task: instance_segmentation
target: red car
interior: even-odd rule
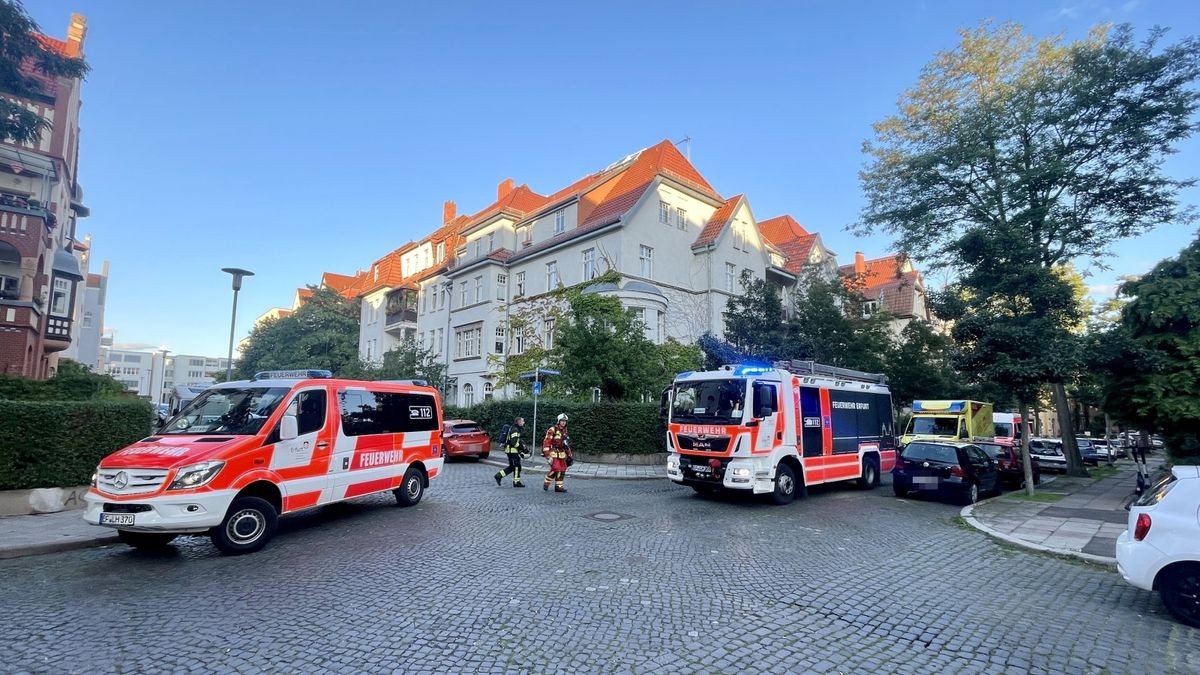
[[[477,422],[467,420],[444,420],[442,437],[445,447],[445,457],[472,457],[483,460],[489,456],[491,448],[490,438]]]
[[[996,461],[1000,474],[1001,483],[1015,489],[1021,487],[1024,483],[1024,471],[1020,456],[1020,446],[1003,443],[995,443],[981,442],[976,444]],[[1040,467],[1037,459],[1031,456],[1031,466],[1035,486],[1040,483]]]

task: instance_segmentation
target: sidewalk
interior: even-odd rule
[[[968,523],[993,537],[1030,549],[1074,557],[1095,563],[1116,566],[1115,545],[1118,536],[1126,529],[1128,514],[1124,507],[1133,494],[1136,482],[1136,467],[1131,461],[1119,461],[1115,464],[1116,474],[1098,479],[1061,476],[1037,489],[1038,498],[1048,501],[1030,501],[1023,499],[1024,491],[1010,493],[965,507],[960,513]]]
[[[577,462],[568,469],[567,475],[568,479],[578,478],[593,479],[667,479],[665,463],[646,465],[624,465]],[[545,474],[549,471],[548,461],[540,456],[534,456],[532,459],[522,459],[522,472]],[[489,458],[481,462],[500,467],[508,467],[507,461]]]
[[[118,541],[116,530],[89,525],[82,520],[83,510],[71,510],[48,514],[25,515],[0,518],[0,560],[110,544]]]

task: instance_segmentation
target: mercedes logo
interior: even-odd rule
[[[129,481],[127,473],[123,471],[119,471],[114,477],[113,482],[114,487],[120,490],[122,490],[127,487]]]

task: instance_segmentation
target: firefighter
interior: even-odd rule
[[[568,459],[572,457],[567,429],[568,416],[564,413],[557,416],[556,424],[547,430],[543,443],[543,455],[550,460],[550,469],[544,480],[543,489],[548,491],[553,481],[556,492],[566,492],[564,485],[565,474],[568,466]]]
[[[494,479],[499,487],[502,483],[502,479],[510,472],[513,477],[513,488],[521,488],[526,487],[521,479],[521,430],[524,425],[523,417],[516,417],[507,437],[504,441],[504,449],[508,462],[508,468],[495,474]]]

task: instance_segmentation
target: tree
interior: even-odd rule
[[[937,332],[928,323],[913,321],[904,328],[897,343],[886,355],[883,371],[888,377],[894,405],[899,406],[908,405],[913,401],[927,398],[938,399],[951,398],[965,395],[966,386],[963,379],[953,366],[954,344],[950,338]]]
[[[878,312],[865,316],[862,296],[840,278],[829,279],[814,271],[802,276],[793,309],[793,314],[788,324],[784,351],[787,358],[814,360],[823,364],[878,373],[883,371],[885,354],[891,349],[891,336],[886,313]]]
[[[330,370],[337,376],[360,377],[364,371],[358,353],[360,308],[358,300],[346,300],[330,289],[312,287],[313,295],[294,314],[265,321],[253,329],[235,365],[236,377],[248,378],[257,372],[266,370],[312,368]]]
[[[570,295],[566,322],[557,326],[556,347],[560,351],[562,368],[561,383],[577,397],[589,396],[593,387],[599,387],[602,398],[608,400],[637,400],[648,391],[657,395],[653,382],[655,345],[646,338],[644,326],[635,317],[632,309],[623,307],[618,298],[597,293],[574,292]]]
[[[1200,238],[1196,238],[1177,258],[1162,261],[1141,279],[1124,282],[1120,292],[1131,299],[1121,312],[1121,323],[1105,336],[1109,349],[1108,367],[1111,375],[1105,394],[1105,409],[1111,411],[1121,420],[1149,430],[1161,430],[1176,461],[1200,462],[1200,345]]]
[[[45,77],[83,78],[89,69],[83,58],[69,58],[52,49],[39,38],[40,29],[28,14],[19,0],[0,0],[0,75],[0,89],[6,96],[0,96],[0,140],[18,143],[37,143],[42,132],[50,127],[50,122],[12,98],[35,99],[45,95]]]
[[[1094,29],[1087,39],[1067,44],[1058,39],[1035,40],[1010,23],[993,30],[986,24],[973,31],[963,31],[958,48],[938,54],[925,68],[917,85],[902,96],[897,114],[874,125],[875,139],[863,146],[870,159],[860,176],[868,201],[857,229],[863,235],[880,229],[896,235],[899,249],[941,267],[954,267],[969,273],[965,238],[1004,240],[1027,257],[1002,274],[1037,266],[1048,270],[1076,259],[1102,260],[1112,243],[1162,224],[1184,222],[1191,216],[1177,205],[1180,191],[1192,183],[1167,177],[1161,169],[1162,158],[1196,130],[1192,120],[1200,96],[1192,85],[1200,74],[1200,42],[1193,38],[1161,48],[1162,31],[1155,30],[1145,42],[1135,43],[1130,27]],[[1053,380],[1069,463],[1079,463],[1062,379]],[[975,264],[996,265],[976,258]],[[1064,345],[1050,347],[1061,354]]]
[[[731,298],[724,313],[725,339],[732,347],[746,354],[756,355],[767,360],[781,355],[786,334],[782,301],[779,289],[773,284],[746,273],[741,278],[742,294]]]

